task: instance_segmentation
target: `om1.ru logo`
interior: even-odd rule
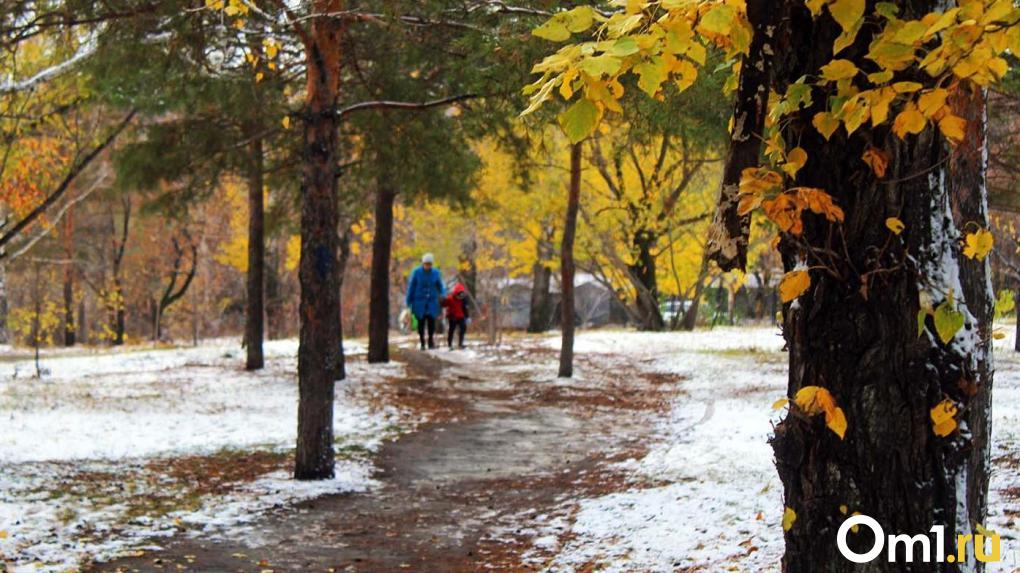
[[[934,534],[935,548],[932,556],[932,539],[923,533],[913,536],[888,534],[887,561],[896,562],[898,557],[897,548],[903,546],[902,554],[904,562],[914,562],[915,550],[919,545],[921,554],[919,561],[924,562],[944,562],[967,562],[968,544],[974,547],[973,556],[980,562],[996,562],[1000,560],[1000,536],[994,533],[984,534],[958,534],[956,543],[957,554],[945,555],[945,525],[934,525],[929,532]],[[887,542],[885,534],[880,524],[869,516],[858,514],[847,518],[840,527],[837,534],[837,546],[841,554],[850,561],[856,563],[868,563],[879,557]],[[850,549],[847,544],[847,534],[861,525],[870,528],[874,535],[874,545],[866,553],[858,553]],[[989,540],[991,551],[986,552],[985,540]]]

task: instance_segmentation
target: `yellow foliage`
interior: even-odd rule
[[[886,227],[896,235],[901,234],[905,228],[905,224],[898,218],[894,217],[890,217],[885,220]]]
[[[967,234],[965,238],[965,246],[963,252],[965,256],[971,259],[983,260],[992,250],[994,243],[994,238],[991,232],[985,229],[978,229],[977,231]]]
[[[827,389],[817,386],[805,386],[798,391],[794,399],[795,403],[802,412],[809,416],[824,413],[827,427],[843,440],[847,427],[847,421],[843,410],[837,406],[835,399]]]
[[[810,274],[805,270],[794,270],[785,274],[779,286],[780,299],[782,303],[787,303],[797,298],[807,290],[811,284]]]
[[[789,507],[785,507],[783,516],[782,521],[782,526],[784,531],[789,531],[793,526],[797,518],[797,514],[793,509]]]
[[[957,423],[955,419],[958,409],[955,403],[951,400],[947,398],[942,401],[930,410],[930,415],[933,426],[933,432],[938,436],[943,437],[947,436],[955,430]]]

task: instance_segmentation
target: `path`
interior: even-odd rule
[[[393,382],[387,390],[394,401],[428,411],[435,420],[383,447],[376,459],[381,486],[371,493],[330,496],[265,515],[248,528],[219,539],[177,537],[166,544],[166,551],[94,566],[94,571],[400,571],[476,571],[486,568],[504,571],[529,571],[535,567],[521,563],[521,552],[530,546],[530,528],[543,525],[545,513],[564,498],[613,491],[621,483],[610,462],[640,454],[649,429],[649,414],[661,410],[676,387],[668,381],[644,374],[622,357],[599,356],[595,363],[581,359],[578,366],[583,380],[563,383],[550,375],[556,354],[532,341],[526,348],[516,344],[499,351],[477,348],[471,354],[403,352],[398,357],[408,365],[409,378]],[[482,360],[464,360],[475,354]]]

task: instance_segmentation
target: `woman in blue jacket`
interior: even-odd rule
[[[436,319],[439,315],[440,309],[440,300],[445,294],[445,287],[439,271],[433,268],[434,258],[432,253],[426,253],[422,259],[422,264],[412,272],[409,282],[406,297],[406,303],[417,320],[417,328],[422,349],[426,349],[426,342],[425,333],[427,328],[428,337],[427,344],[430,349],[436,348],[433,340],[436,324]]]

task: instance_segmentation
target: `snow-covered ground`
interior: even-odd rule
[[[372,467],[366,455],[394,434],[403,414],[371,400],[373,384],[386,377],[402,376],[402,365],[370,366],[359,360],[348,364],[348,380],[338,383],[334,425],[340,459],[335,480],[310,484],[296,482],[287,475],[285,458],[296,439],[296,341],[276,341],[266,344],[267,369],[255,374],[242,371],[244,353],[234,340],[219,340],[193,348],[54,353],[43,357],[44,378],[35,380],[33,363],[18,359],[0,363],[0,562],[12,560],[15,571],[65,571],[91,559],[102,559],[152,544],[158,537],[182,531],[210,536],[228,526],[235,529],[265,510],[330,492],[362,490],[373,486]],[[361,344],[347,343],[348,354],[363,353]]]
[[[786,358],[778,329],[719,328],[707,332],[654,334],[609,331],[581,333],[575,345],[578,353],[625,353],[640,357],[647,370],[678,376],[681,392],[658,429],[659,439],[644,458],[625,461],[620,467],[632,476],[634,487],[599,497],[567,501],[547,520],[547,527],[536,532],[533,552],[525,557],[549,571],[593,570],[612,572],[697,570],[702,571],[778,571],[782,552],[782,488],[775,471],[768,438],[781,413],[772,410],[773,401],[786,395]],[[1013,353],[1011,336],[997,342],[993,458],[1020,453],[1020,355]],[[991,484],[989,528],[1003,534],[1003,561],[986,569],[990,572],[1017,572],[1020,549],[1014,518],[1020,510],[1020,503],[1002,494],[1007,488],[1020,486],[1018,471],[1001,462],[996,465]]]

